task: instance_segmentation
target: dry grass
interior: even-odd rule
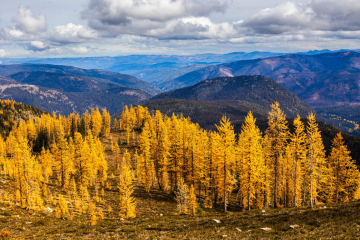
[[[78,216],[71,220],[56,219],[52,213],[27,211],[18,207],[13,208],[0,204],[0,231],[10,231],[12,238],[37,239],[157,239],[266,239],[360,239],[360,202],[335,205],[320,206],[313,210],[306,208],[294,208],[268,209],[265,213],[260,210],[241,211],[236,205],[235,193],[230,203],[228,214],[222,213],[222,206],[216,206],[212,209],[205,209],[205,213],[192,216],[188,215],[177,215],[175,200],[165,193],[155,188],[150,193],[146,193],[140,183],[135,181],[135,196],[138,202],[137,208],[138,218],[120,221],[117,213],[119,209],[118,192],[116,186],[116,178],[108,178],[113,190],[105,190],[106,203],[112,206],[114,212],[105,214],[105,219],[99,220],[96,226],[86,225],[87,215]],[[104,140],[108,161],[111,166],[112,158],[110,150],[110,141]],[[1,181],[2,188],[9,188],[9,181],[2,176]],[[124,135],[112,134],[113,138],[121,137],[122,141],[125,141]],[[273,229],[266,231],[259,229],[266,227]],[[134,147],[129,147],[130,152],[134,152]],[[97,206],[106,209],[106,204]],[[213,219],[221,220],[221,223],[216,223]],[[90,189],[90,194],[94,194],[94,189]],[[294,230],[290,225],[298,225]],[[58,191],[56,187],[52,186],[53,190]]]

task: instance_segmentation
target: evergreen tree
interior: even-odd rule
[[[122,167],[120,175],[120,180],[118,185],[120,196],[120,217],[127,218],[135,218],[136,216],[136,211],[135,213],[136,205],[136,201],[134,197],[132,195],[134,191],[133,188],[134,173],[133,172],[128,164],[126,164]]]
[[[329,157],[330,179],[332,187],[333,186],[331,194],[332,197],[336,203],[340,202],[346,202],[354,199],[356,191],[359,189],[359,183],[360,177],[359,172],[355,163],[350,156],[350,151],[348,151],[340,131],[333,140],[331,149]]]
[[[262,150],[262,139],[260,131],[255,124],[255,120],[251,112],[249,112],[242,127],[242,131],[239,140],[239,145],[242,145],[242,161],[243,166],[239,174],[242,178],[242,184],[245,191],[242,195],[247,197],[248,210],[250,210],[252,202],[256,192],[259,192],[258,197],[259,199],[261,192],[257,191],[261,189],[261,182],[264,170],[264,162]]]
[[[223,194],[224,208],[224,212],[227,212],[227,208],[228,200],[227,195],[231,192],[234,183],[232,173],[234,169],[235,157],[235,136],[233,128],[228,118],[225,115],[221,120],[219,126],[216,126],[219,133],[219,141],[218,143],[221,147],[218,158],[216,163],[219,177],[218,181],[219,187]]]
[[[271,160],[269,167],[271,166],[273,181],[272,179],[273,197],[273,203],[276,209],[279,205],[278,201],[279,199],[279,193],[281,190],[281,181],[283,176],[281,175],[283,166],[284,166],[283,162],[286,149],[286,144],[288,136],[288,129],[286,116],[280,107],[277,101],[276,103],[271,105],[271,110],[268,117],[268,127],[266,133],[270,142],[271,146],[270,152]]]
[[[313,208],[316,204],[319,187],[326,181],[327,175],[327,171],[326,167],[324,146],[322,140],[320,132],[318,128],[318,124],[316,122],[314,113],[312,113],[308,116],[307,137],[307,155],[305,164],[304,169],[308,178],[308,190],[310,198],[310,207]],[[302,200],[305,201],[305,199]]]

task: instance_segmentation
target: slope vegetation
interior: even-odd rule
[[[0,134],[4,137],[6,137],[13,128],[14,127],[21,121],[26,121],[29,119],[35,119],[41,116],[42,113],[44,113],[43,111],[39,109],[32,106],[27,105],[9,100],[3,100],[5,101],[0,100]]]
[[[219,124],[219,119],[225,114],[232,122],[244,120],[249,111],[252,111],[256,118],[267,118],[267,112],[266,108],[257,104],[239,100],[229,101],[202,101],[178,99],[162,99],[158,100],[153,100],[143,105],[147,107],[152,114],[157,110],[159,110],[166,115],[170,117],[174,114],[177,116],[183,115],[185,117],[189,117],[194,122],[199,124],[201,128],[216,130],[215,124]],[[114,114],[114,118],[121,118],[121,113]]]
[[[193,86],[175,90],[157,95],[150,100],[165,99],[182,99],[204,101],[219,101],[217,100],[228,101],[241,100],[259,105],[265,108],[266,112],[270,110],[270,105],[276,101],[279,101],[281,107],[289,117],[294,117],[298,114],[304,117],[310,113],[311,107],[303,102],[294,94],[269,78],[261,76],[241,76],[237,77],[220,77],[218,78],[205,80]]]

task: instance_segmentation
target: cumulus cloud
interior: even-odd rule
[[[162,22],[187,16],[206,16],[213,12],[224,12],[227,7],[227,1],[223,0],[120,0],[122,1],[114,0],[91,0],[87,8],[82,15],[84,19],[88,19],[91,26],[99,26],[99,22],[103,25],[125,25],[135,20],[145,20]]]
[[[86,54],[104,51],[113,53],[111,49],[121,49],[117,51],[148,51],[150,47],[159,51],[163,45],[166,51],[180,47],[197,51],[206,47],[225,46],[229,49],[233,46],[245,46],[245,50],[251,43],[254,47],[261,46],[289,46],[314,46],[318,43],[325,43],[332,46],[340,46],[340,41],[351,47],[360,40],[360,0],[311,0],[306,4],[300,4],[289,1],[272,8],[264,9],[246,19],[240,19],[236,22],[216,22],[217,13],[225,13],[233,0],[90,0],[81,15],[82,19],[87,21],[87,25],[71,23],[63,24],[47,30],[45,16],[41,14],[36,15],[28,7],[20,6],[18,14],[13,19],[13,26],[0,30],[0,45],[16,43],[28,50],[30,55],[35,52],[39,55],[52,54],[56,55],[67,54]],[[84,43],[91,43],[100,48],[94,49]]]
[[[64,26],[58,26],[51,30],[50,34],[51,36],[51,40],[55,42],[63,44],[72,43],[79,43],[86,42],[94,40],[98,38],[98,36],[97,32],[87,27],[80,25],[76,25],[74,24],[70,23]]]
[[[19,30],[14,28],[15,29],[12,29],[8,31],[7,32],[7,36],[12,39],[17,39],[22,37],[26,34],[25,33]]]
[[[41,14],[37,15],[34,15],[31,10],[27,7],[20,5],[18,13],[19,14],[12,19],[15,24],[16,29],[29,34],[35,34],[39,32],[43,32],[46,31],[46,21],[45,16]]]
[[[85,54],[89,52],[87,48],[85,47],[79,47],[77,48],[70,48],[70,50],[75,54],[79,54],[77,55],[84,54]]]
[[[29,41],[31,42],[27,44],[27,48],[28,50],[37,51],[43,51],[49,48],[46,44],[40,41]]]
[[[336,0],[313,0],[307,4],[297,4],[290,2],[284,3],[274,8],[265,9],[245,20],[237,24],[237,27],[245,27],[259,34],[281,34],[287,32],[304,31],[356,31],[360,30],[360,1],[356,0],[344,0],[340,1]]]
[[[87,19],[90,27],[101,32],[101,35],[107,37],[115,37],[121,34],[125,34],[163,38],[186,39],[192,38],[199,39],[210,36],[214,32],[206,34],[205,33],[217,29],[221,30],[221,26],[215,26],[210,20],[205,17],[214,12],[224,12],[228,5],[228,0],[124,0],[120,1],[116,0],[91,0],[86,10],[82,14],[82,18]]]
[[[236,31],[231,24],[227,23],[221,23],[217,24],[212,22],[209,18],[203,17],[189,17],[175,20],[168,22],[164,27],[147,31],[144,35],[154,37],[161,39],[210,39],[217,39],[226,38],[236,35]]]
[[[287,2],[278,6],[274,8],[269,8],[262,10],[258,13],[249,18],[244,21],[240,22],[239,27],[248,27],[252,29],[257,33],[272,34],[279,34],[290,31],[300,30],[305,28],[309,26],[315,14],[311,8],[302,6],[296,4],[291,2]]]
[[[4,49],[0,49],[0,56],[1,58],[6,56],[7,54],[5,50]]]

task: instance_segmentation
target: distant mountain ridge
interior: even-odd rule
[[[8,77],[15,80],[20,83],[42,86],[43,87],[51,88],[67,92],[83,92],[96,91],[114,88],[126,87],[122,85],[114,82],[93,78],[70,74],[56,73],[36,71],[24,71],[22,72],[18,72],[14,74],[8,75]]]
[[[112,72],[96,69],[83,69],[75,67],[67,66],[44,64],[0,64],[0,76],[7,76],[26,71],[30,72],[45,72],[61,74],[65,74],[78,75],[86,77],[95,78],[101,79],[113,82],[122,86],[141,90],[153,95],[161,92],[158,88],[146,82],[129,75]]]
[[[189,87],[184,88],[162,93],[151,98],[148,100],[169,99],[180,99],[204,101],[229,101],[240,100],[245,101],[263,106],[266,110],[270,110],[270,105],[276,101],[278,101],[281,107],[289,117],[296,117],[297,113],[303,117],[307,116],[310,112],[312,110],[310,106],[300,100],[296,95],[269,78],[261,76],[240,76],[236,77],[220,77],[212,79],[208,79]]]
[[[165,82],[159,86],[164,90],[170,90],[193,85],[203,80],[227,76],[256,75],[261,75],[269,77],[273,79],[289,90],[299,95],[300,98],[313,106],[322,106],[356,102],[360,102],[358,95],[360,86],[357,82],[357,77],[352,78],[351,76],[359,76],[360,72],[360,53],[356,52],[337,52],[335,53],[326,53],[315,55],[308,55],[294,54],[268,58],[260,59],[239,61],[206,67],[186,74],[171,81]],[[319,93],[324,92],[328,93],[337,91],[338,89],[342,89],[339,94],[321,95]],[[339,78],[333,77],[330,80],[322,77],[331,75],[335,75]],[[349,100],[348,94],[353,95]]]
[[[60,90],[52,89],[34,85],[22,84],[6,84],[4,85],[0,85],[0,99],[11,99],[17,102],[25,103],[36,107],[51,113],[52,111],[65,115],[75,112],[83,113],[87,110],[91,110],[91,108],[99,108],[101,111],[105,106],[111,114],[121,111],[124,106],[149,98],[151,95],[140,90],[123,87],[91,92],[65,92]]]
[[[123,74],[128,74],[155,85],[156,86],[165,81],[169,81],[184,74],[210,65],[236,61],[240,60],[262,58],[283,55],[284,53],[261,52],[257,51],[248,53],[244,52],[237,52],[222,54],[207,53],[203,54],[187,55],[137,55],[106,57],[91,57],[69,58],[55,58],[33,59],[29,58],[25,59],[0,59],[0,62],[7,63],[21,63],[44,64],[64,65],[87,69],[100,69],[115,72],[119,72]]]
[[[48,112],[56,112],[65,115],[73,112],[77,112],[81,113],[92,108],[97,108],[102,109],[106,107],[111,114],[113,114],[121,110],[125,105],[129,105],[148,98],[152,95],[147,92],[154,94],[160,90],[150,84],[131,76],[99,70],[88,70],[65,66],[24,64],[11,64],[9,65],[0,65],[0,84],[0,99],[11,99],[25,104],[32,105]],[[148,92],[143,91],[139,89],[147,90]]]

